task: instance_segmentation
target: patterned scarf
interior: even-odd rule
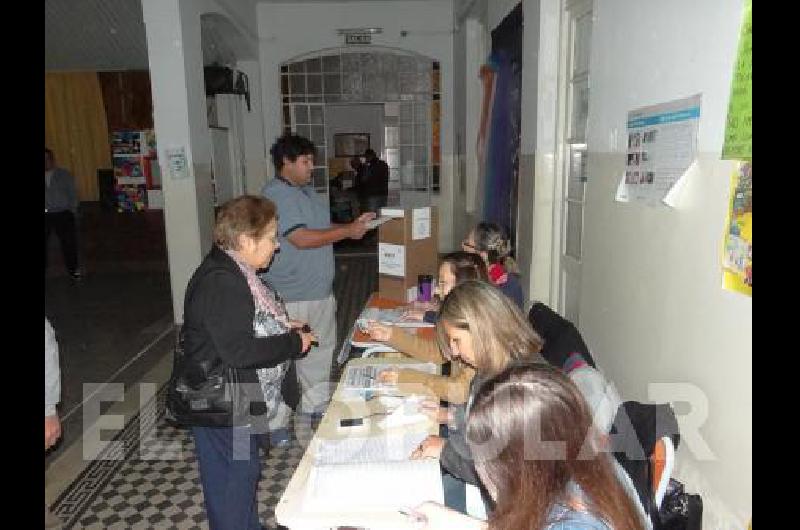
[[[258,277],[254,268],[247,264],[231,250],[225,250],[225,253],[235,261],[244,275],[253,297],[255,308],[253,326],[255,337],[265,337],[287,333],[291,328],[287,312],[283,301],[274,289]],[[256,370],[268,409],[269,418],[275,413],[282,398],[280,394],[280,384],[288,368],[289,360],[271,368],[261,368]]]

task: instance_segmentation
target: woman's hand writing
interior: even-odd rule
[[[435,400],[425,400],[419,403],[419,411],[429,417],[432,421],[443,424],[450,422],[451,418],[449,409],[442,407]]]
[[[387,384],[397,384],[399,378],[399,374],[398,370],[394,369],[386,369],[379,372],[377,378],[380,383]]]
[[[434,435],[430,435],[422,441],[420,445],[411,453],[410,457],[411,459],[434,458],[439,458],[443,449],[445,442],[443,438]]]
[[[367,324],[367,332],[371,338],[378,341],[383,342],[390,340],[392,333],[392,327],[384,325],[371,320]]]

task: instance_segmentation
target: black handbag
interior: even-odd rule
[[[211,360],[197,360],[185,354],[183,346],[183,335],[182,330],[174,350],[173,369],[168,385],[165,407],[165,418],[174,425],[181,427],[231,427],[238,424],[237,419],[247,417],[247,400],[243,399],[240,373],[237,369],[226,364],[219,358]]]
[[[701,530],[703,505],[701,496],[696,494],[689,494],[684,491],[684,484],[674,479],[670,479],[663,501],[657,515],[657,520],[653,530]]]

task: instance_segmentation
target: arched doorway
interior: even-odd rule
[[[429,57],[399,49],[379,47],[355,49],[351,48],[332,48],[308,53],[289,60],[280,65],[282,122],[283,131],[292,131],[311,139],[318,146],[312,183],[319,193],[327,195],[329,191],[329,179],[348,169],[349,156],[364,153],[348,152],[347,147],[370,145],[390,167],[389,197],[390,205],[404,191],[438,193],[441,168],[441,105],[441,82],[439,62]]]

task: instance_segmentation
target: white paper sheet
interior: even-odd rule
[[[367,229],[370,230],[378,227],[389,220],[393,219],[393,217],[385,216],[381,216],[367,222],[366,225]]]
[[[416,506],[425,501],[444,502],[440,466],[437,459],[404,460],[403,461],[324,465],[312,467],[309,477],[307,492],[304,501],[304,508],[311,512],[330,512],[339,513],[355,511],[391,511]]]
[[[664,204],[672,206],[680,189],[670,194],[671,190],[679,183],[696,157],[698,131],[702,96],[698,95],[637,109],[628,113],[627,122],[627,137],[626,166],[623,180],[627,193],[628,200],[643,202],[653,206]],[[619,195],[626,195],[618,189],[617,200],[624,202]]]
[[[689,168],[685,171],[670,189],[662,200],[664,204],[672,208],[677,208],[683,194],[683,190],[690,175],[697,164],[697,161],[693,161]]]
[[[166,151],[167,164],[169,169],[169,174],[171,179],[181,179],[189,177],[185,149],[184,147],[174,147],[172,148],[167,148]]]
[[[384,216],[392,218],[403,218],[405,211],[401,208],[390,208],[384,207],[380,209],[380,216]]]
[[[405,277],[405,249],[404,245],[399,245],[380,242],[378,246],[378,268],[379,274],[387,274],[385,275]]]
[[[431,234],[431,207],[424,207],[422,208],[414,208],[412,211],[412,240],[419,240],[428,238]]]
[[[617,189],[616,193],[615,200],[619,202],[629,202],[629,193],[628,188],[626,182],[626,177],[624,174],[620,179]]]
[[[313,460],[316,465],[348,464],[399,461],[407,461],[410,455],[428,435],[427,429],[414,430],[408,429],[402,435],[394,433],[390,436],[352,436],[342,439],[321,439]]]

